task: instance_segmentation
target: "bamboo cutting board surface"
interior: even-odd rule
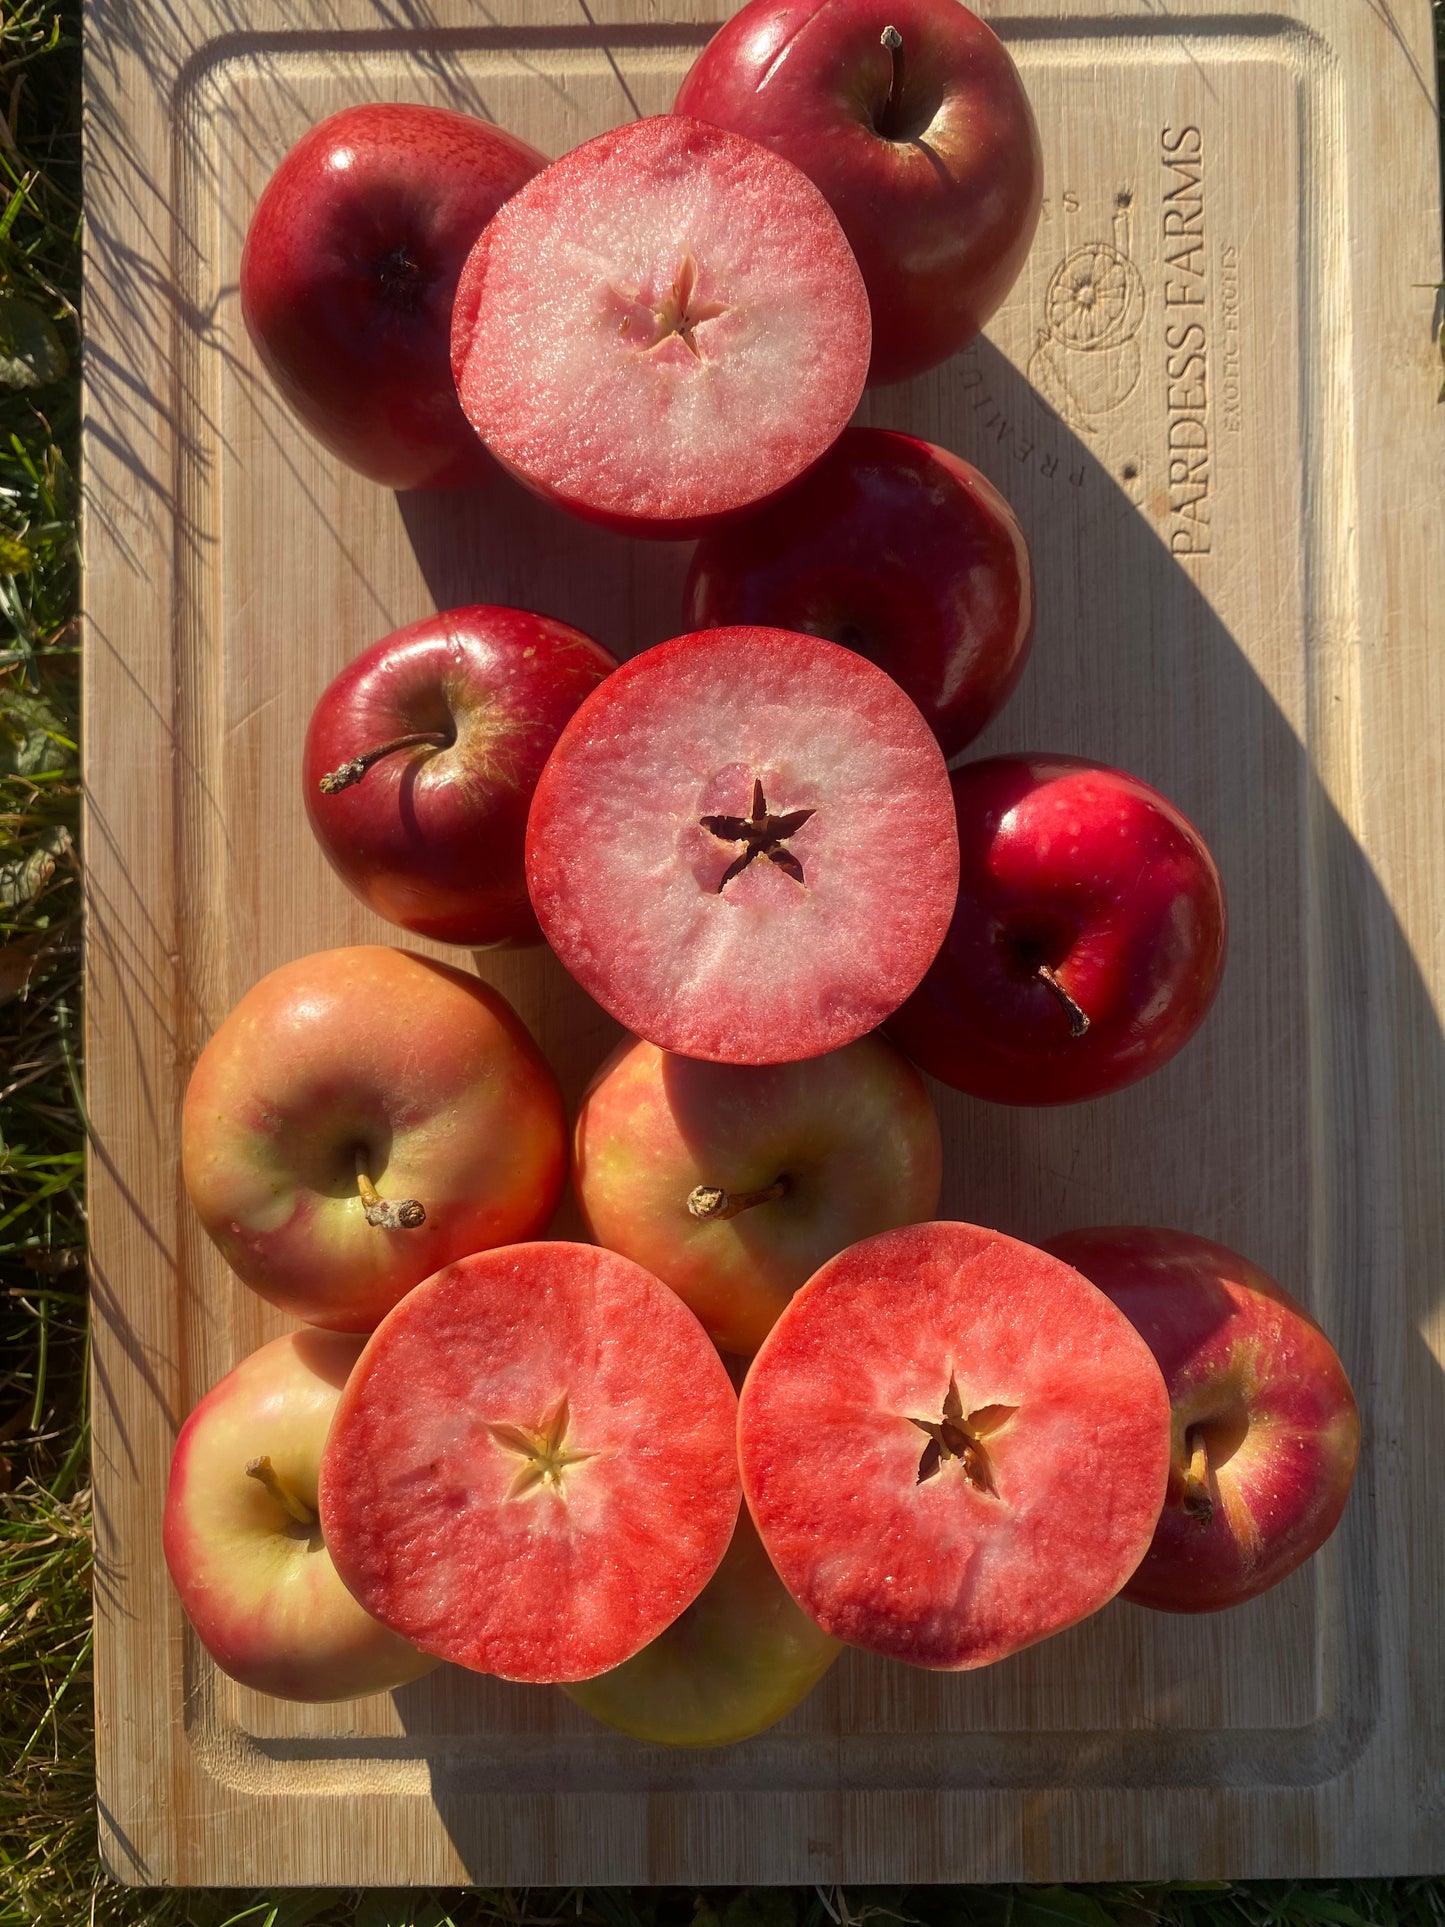
[[[1274,1592],[1231,1614],[1181,1620],[1118,1604],[1061,1637],[972,1676],[931,1675],[852,1654],[773,1732],[722,1753],[673,1754],[621,1740],[555,1694],[445,1670],[393,1694],[337,1707],[293,1707],[233,1687],[189,1635],[163,1570],[158,1523],[174,1432],[206,1387],[285,1323],[231,1281],[187,1210],[177,1171],[179,1099],[200,1045],[260,974],[309,950],[393,936],[342,890],[308,836],[298,792],[299,745],[313,701],[342,664],[384,631],[472,599],[543,607],[626,654],[675,633],[686,547],[634,543],[565,521],[508,486],[477,495],[399,498],[339,468],[286,416],[243,334],[235,285],[246,219],[270,170],[308,124],[357,99],[418,99],[487,114],[553,155],[633,114],[662,111],[722,7],[705,0],[184,0],[148,8],[89,0],[86,477],[89,953],[100,1791],[104,1855],[119,1878],[144,1883],[786,1882],[1132,1878],[1433,1871],[1445,1864],[1445,1544],[1436,1471],[1445,1442],[1445,1040],[1442,1036],[1445,780],[1445,426],[1430,328],[1441,241],[1426,0],[1303,0],[1298,12],[1042,0],[1032,13],[993,17],[1018,57],[1044,136],[1048,198],[1029,266],[984,340],[918,383],[865,399],[862,418],[934,438],[979,464],[1016,506],[1036,556],[1040,619],[1033,661],[1015,699],[970,754],[1025,746],[1088,754],[1138,772],[1182,805],[1213,845],[1231,898],[1232,954],[1216,1012],[1183,1055],[1132,1092],[1063,1111],[1004,1111],[939,1091],[948,1153],[944,1211],[1030,1238],[1090,1222],[1172,1223],[1239,1246],[1304,1297],[1339,1345],[1360,1396],[1367,1445],[1347,1518],[1323,1554]],[[520,1007],[574,1099],[616,1032],[545,953],[475,962]]]

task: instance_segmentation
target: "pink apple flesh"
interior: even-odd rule
[[[253,1353],[206,1394],[182,1429],[175,1447],[164,1514],[163,1544],[170,1575],[195,1633],[223,1671],[242,1684],[276,1696],[300,1700],[337,1700],[388,1690],[429,1671],[438,1663],[367,1614],[339,1581],[317,1520],[317,1484],[323,1444],[346,1379],[360,1352],[362,1340],[331,1333],[303,1332],[284,1335]]]

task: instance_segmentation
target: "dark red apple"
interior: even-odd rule
[[[766,511],[704,538],[698,546],[684,596],[684,624],[693,630],[745,623],[818,634],[863,653],[898,681],[932,726],[947,759],[962,750],[1001,708],[1022,674],[1034,633],[1034,588],[1027,542],[1009,505],[976,468],[941,447],[892,431],[852,426],[818,467]]]
[[[1132,775],[1078,758],[1037,754],[999,757],[963,766],[952,777],[960,844],[960,886],[954,918],[939,955],[917,990],[889,1024],[890,1033],[923,1069],[959,1090],[998,1102],[1039,1106],[1093,1098],[1136,1081],[1171,1058],[1193,1035],[1216,995],[1226,954],[1226,913],[1220,876],[1200,833],[1168,799]]]
[[[734,1441],[736,1398],[721,1360],[682,1301],[638,1265],[614,1253],[561,1241],[523,1244],[463,1259],[417,1286],[377,1329],[345,1387],[322,1458],[318,1511],[337,1573],[366,1610],[426,1652],[502,1678],[553,1683],[587,1678],[621,1663],[656,1637],[697,1597],[720,1563],[732,1536],[740,1500]]]
[[[1335,1348],[1305,1308],[1260,1267],[1228,1248],[1189,1233],[1144,1227],[1101,1227],[1062,1234],[1045,1247],[1094,1281],[1145,1338],[1164,1375],[1172,1406],[1171,1466],[1167,1496],[1150,1548],[1124,1592],[1137,1603],[1178,1613],[1208,1611],[1235,1605],[1275,1585],[1314,1553],[1336,1527],[1350,1491],[1361,1437],[1357,1403]]]
[[[905,1057],[877,1035],[821,1056],[779,1065],[729,1065],[681,1057],[647,1043],[626,1039],[592,1081],[580,1104],[575,1130],[574,1185],[588,1227],[596,1241],[641,1263],[684,1297],[723,1352],[752,1355],[791,1296],[828,1258],[867,1235],[935,1216],[943,1177],[939,1122],[922,1079]]]
[[[461,267],[481,231],[506,199],[545,164],[545,157],[499,127],[459,113],[408,102],[350,107],[314,126],[286,155],[259,199],[248,230],[240,270],[242,313],[249,334],[288,405],[323,445],[366,476],[396,490],[464,485],[484,479],[488,467],[458,405],[449,365],[451,311]]]
[[[994,32],[957,0],[751,0],[706,45],[681,86],[674,108],[758,140],[804,169],[833,207],[861,267],[872,307],[874,331],[870,384],[910,378],[946,358],[976,334],[1008,293],[1028,253],[1042,204],[1042,161],[1035,121],[1016,68]]]
[[[544,499],[631,535],[690,536],[779,492],[822,455],[842,431],[861,394],[869,356],[869,306],[856,263],[829,206],[801,171],[757,144],[685,117],[661,116],[624,125],[561,157],[514,197],[483,234],[460,279],[453,326],[452,365],[465,414],[495,456]]]
[[[946,767],[928,724],[895,683],[863,657],[824,640],[767,629],[737,627],[679,637],[641,653],[601,683],[566,726],[536,788],[526,839],[529,889],[544,935],[581,986],[634,1034],[685,1056],[742,1064],[779,1063],[834,1050],[876,1027],[921,979],[947,927],[956,888],[955,830]]]
[[[1106,1604],[1128,1580],[1148,1546],[1163,1501],[1169,1461],[1169,1402],[1147,1345],[1102,1293],[1058,1259],[1002,1234],[963,1223],[939,1223],[895,1230],[864,1241],[826,1263],[784,1310],[750,1368],[739,1404],[739,1453],[746,1500],[769,1557],[794,1598],[828,1633],[888,1657],[946,1670],[980,1667],[1065,1628]]]
[[[527,814],[537,779],[562,727],[582,700],[615,666],[615,658],[584,634],[553,618],[504,607],[476,606],[441,612],[385,637],[350,664],[324,691],[309,723],[303,759],[304,798],[311,825],[335,870],[358,895],[385,918],[423,937],[475,947],[540,940],[526,890],[523,858]]]

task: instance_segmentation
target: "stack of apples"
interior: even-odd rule
[[[910,437],[847,426],[865,385],[909,378],[957,351],[1003,299],[1028,250],[1041,199],[1037,130],[1008,54],[958,0],[751,0],[701,53],[670,114],[615,129],[551,163],[502,130],[426,107],[356,107],[314,128],[285,159],[257,206],[242,262],[242,310],[263,360],[303,423],[339,457],[393,488],[494,486],[497,463],[560,509],[628,535],[698,539],[678,636],[625,661],[548,615],[481,604],[442,612],[367,647],[319,697],[302,756],[306,812],[337,874],[381,915],[420,937],[472,947],[547,941],[584,990],[632,1033],[595,1075],[570,1130],[572,1178],[592,1244],[545,1237],[568,1174],[569,1126],[554,1076],[514,1011],[474,975],[405,950],[363,946],[295,960],[251,989],[204,1049],[185,1097],[183,1175],[196,1212],[237,1278],[302,1323],[217,1384],[181,1430],[166,1504],[165,1553],[187,1614],[221,1667],[250,1686],[307,1699],[396,1687],[442,1659],[514,1680],[554,1682],[619,1730],[671,1745],[732,1742],[781,1718],[848,1643],[917,1666],[992,1664],[1124,1596],[1171,1611],[1246,1600],[1299,1566],[1341,1516],[1359,1425],[1341,1362],[1306,1310],[1246,1258],[1186,1232],[1120,1226],[1071,1232],[1044,1249],[938,1215],[943,1142],[921,1070],[987,1100],[1051,1105],[1119,1090],[1181,1050],[1206,1016],[1225,961],[1224,891],[1200,832],[1163,796],[1127,773],[1048,753],[956,763],[1023,674],[1034,627],[1029,549],[1008,503],[958,456]]]

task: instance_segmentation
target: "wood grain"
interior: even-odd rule
[[[1355,1497],[1331,1546],[1283,1587],[1233,1614],[1189,1622],[1118,1605],[1060,1638],[974,1676],[931,1675],[852,1655],[774,1732],[717,1755],[676,1755],[620,1741],[557,1695],[444,1670],[388,1697],[327,1709],[263,1700],[220,1677],[186,1630],[160,1561],[158,1518],[174,1430],[206,1387],[282,1322],[227,1278],[179,1193],[176,1140],[180,1092],[208,1031],[258,975],[307,950],[391,936],[340,888],[308,835],[298,796],[299,743],[315,696],[348,658],[389,628],[465,599],[543,606],[627,654],[674,633],[686,548],[633,543],[565,522],[517,491],[401,499],[344,472],[293,424],[264,378],[240,324],[236,271],[249,208],[285,148],[319,116],[355,99],[421,99],[488,114],[552,154],[631,115],[662,110],[721,8],[700,0],[495,0],[484,11],[455,0],[187,0],[145,11],[94,0],[87,7],[88,264],[86,389],[88,1044],[95,1297],[98,1697],[103,1851],[118,1877],[148,1883],[670,1882],[1069,1879],[1432,1871],[1445,1864],[1442,1531],[1433,1480],[1445,1437],[1441,820],[1445,820],[1445,437],[1430,330],[1440,240],[1429,8],[1329,0],[1265,15],[1239,5],[1124,14],[1055,0],[996,22],[1019,58],[1044,134],[1049,201],[1028,268],[984,340],[929,377],[867,399],[862,418],[928,435],[978,463],[1014,503],[1035,550],[1041,624],[1025,683],[977,748],[1047,747],[1116,761],[1166,790],[1206,832],[1229,889],[1232,955],[1217,1011],[1184,1055],[1133,1092],[1060,1112],[1005,1111],[939,1092],[949,1161],[944,1211],[1028,1237],[1101,1221],[1174,1223],[1240,1246],[1306,1298],[1339,1345],[1361,1397],[1368,1442]],[[616,1032],[546,954],[476,961],[523,1012],[574,1098]]]

